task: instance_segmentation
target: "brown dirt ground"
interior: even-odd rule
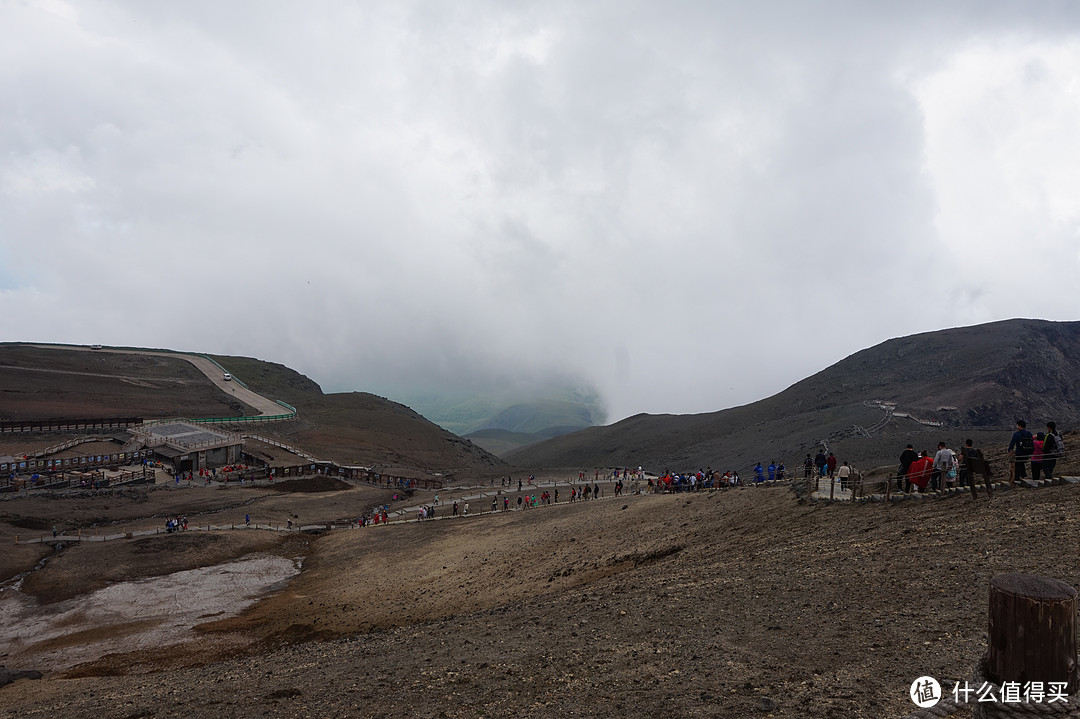
[[[80,530],[88,535],[163,528],[167,517],[188,516],[189,526],[243,524],[245,516],[249,514],[254,524],[285,526],[290,519],[297,523],[322,522],[355,518],[371,507],[389,501],[393,491],[363,485],[330,491],[299,491],[310,487],[310,480],[300,480],[300,484],[282,481],[274,486],[204,487],[197,482],[190,486],[159,485],[150,490],[138,487],[100,492],[78,491],[0,500],[0,546],[12,548],[0,553],[0,582],[31,569],[43,557],[52,553],[52,545],[15,545],[15,537],[50,537],[52,527],[73,534]],[[94,543],[70,543],[64,554],[78,554],[100,548],[104,557],[112,557],[125,542]],[[160,572],[152,571],[157,562],[147,563],[142,570],[146,577],[221,562],[211,553],[193,563],[171,566]],[[69,597],[94,589],[76,582],[66,592]],[[59,562],[50,561],[44,576],[54,571]],[[74,582],[73,578],[66,576],[55,581],[57,585]],[[27,580],[27,591],[42,579]],[[230,557],[240,556],[248,551],[230,551]]]
[[[300,576],[238,617],[203,625],[205,640],[200,649],[104,657],[63,677],[20,682],[0,690],[1,717],[232,717],[505,716],[900,717],[913,708],[906,695],[912,679],[924,673],[949,681],[966,678],[985,647],[987,584],[993,575],[1011,571],[1047,575],[1080,587],[1080,568],[1062,548],[1080,542],[1080,488],[1065,487],[999,492],[992,501],[962,497],[887,505],[799,504],[786,488],[747,488],[698,494],[630,497],[528,511],[290,537],[298,546],[278,546],[274,551],[308,556]],[[232,532],[200,549],[199,540],[176,551],[161,542],[121,542],[66,549],[39,573],[61,587],[63,578],[93,587],[93,566],[118,578],[211,562],[246,552],[263,532]],[[326,500],[325,517],[337,513],[352,491],[287,496],[285,500]],[[198,492],[153,492],[151,502]],[[208,494],[233,498],[232,489]]]
[[[163,575],[196,567],[223,563],[254,552],[273,550],[280,544],[281,537],[272,532],[233,532],[229,533],[188,533],[175,536],[164,534],[106,543],[76,543],[55,554],[43,569],[28,576],[22,586],[22,592],[34,597],[42,604],[57,602],[97,590],[113,583]]]

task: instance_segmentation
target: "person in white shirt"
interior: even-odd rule
[[[939,442],[938,449],[933,462],[933,472],[931,481],[933,490],[939,490],[944,488],[949,472],[953,471],[952,481],[955,482],[955,455],[953,451],[947,448],[945,442]]]
[[[841,484],[841,489],[844,490],[848,489],[851,484],[851,480],[853,473],[853,469],[849,465],[847,461],[844,461],[837,471],[838,476]]]

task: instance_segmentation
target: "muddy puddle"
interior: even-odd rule
[[[57,671],[116,652],[125,652],[167,646],[195,638],[192,627],[238,614],[262,596],[282,587],[300,572],[302,560],[259,555],[227,563],[136,581],[118,583],[92,593],[44,607],[11,587],[0,593],[0,653],[7,654],[0,663]]]

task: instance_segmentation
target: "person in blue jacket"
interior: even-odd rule
[[[1016,423],[1016,431],[1013,435],[1007,449],[1008,454],[1013,455],[1013,461],[1015,462],[1014,479],[1019,480],[1027,477],[1026,463],[1034,452],[1034,438],[1031,432],[1026,429],[1026,422],[1020,418]]]

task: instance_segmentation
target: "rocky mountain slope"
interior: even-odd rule
[[[758,461],[785,460],[789,467],[825,444],[839,456],[865,467],[891,463],[908,441],[920,448],[935,448],[939,438],[956,447],[968,436],[978,444],[1006,442],[1016,417],[1024,417],[1034,426],[1053,418],[1062,429],[1080,423],[1080,322],[1061,323],[1018,319],[896,338],[857,353],[767,399],[744,406],[698,415],[638,415],[617,423],[563,436],[505,455],[507,461],[522,466],[572,467],[643,466],[654,470],[691,469],[708,466],[746,470]],[[883,408],[880,402],[895,403],[895,413]]]

